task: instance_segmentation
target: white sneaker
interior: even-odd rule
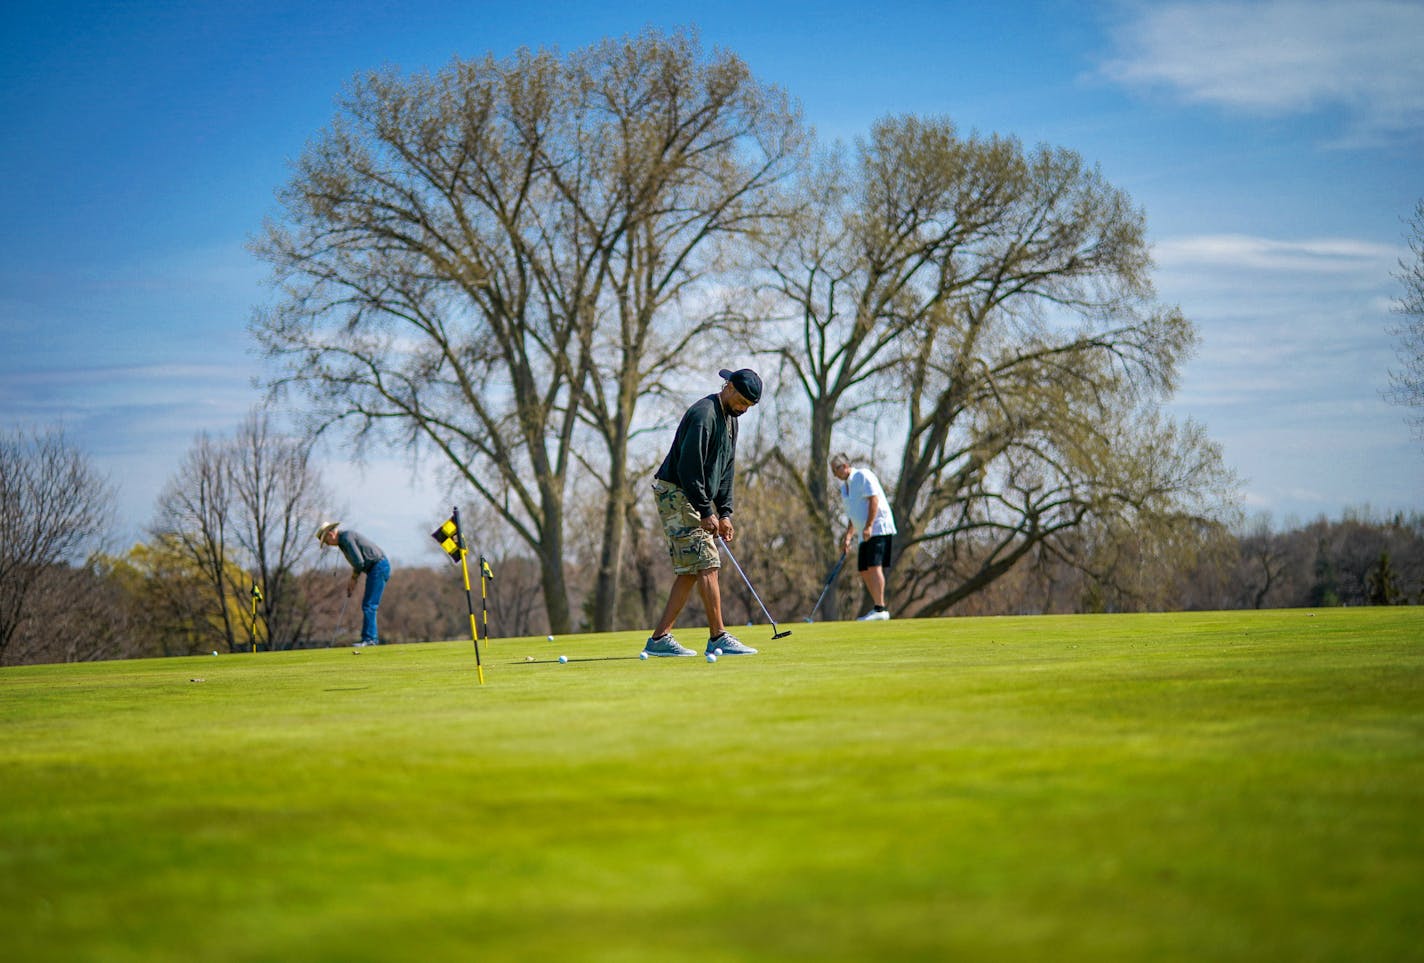
[[[888,611],[880,611],[872,610],[865,615],[858,618],[857,621],[878,621],[891,619]]]

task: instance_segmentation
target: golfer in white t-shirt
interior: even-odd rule
[[[869,468],[854,468],[846,454],[838,452],[830,461],[831,472],[840,482],[839,488],[849,521],[841,540],[842,553],[848,551],[853,539],[859,535],[858,569],[874,604],[872,610],[861,617],[857,621],[887,620],[891,617],[885,605],[885,573],[892,565],[892,542],[896,529],[892,511],[883,487],[875,474]]]

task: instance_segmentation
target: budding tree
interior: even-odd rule
[[[85,555],[98,549],[112,513],[112,492],[106,480],[94,469],[88,457],[69,442],[61,429],[34,432],[14,431],[0,435],[0,664],[4,664],[6,652],[18,629],[31,613],[38,593],[70,563],[85,561]]]
[[[331,500],[312,461],[307,443],[276,431],[267,413],[255,410],[244,421],[232,439],[200,433],[159,496],[150,533],[154,542],[149,554],[155,594],[162,598],[174,623],[185,627],[189,642],[205,650],[215,643],[236,651],[260,642],[274,648],[288,647],[303,637],[309,627],[309,605],[297,586],[297,571],[316,550],[310,527]],[[175,579],[167,569],[176,564],[188,573],[188,578]]]
[[[633,39],[603,42],[567,57],[524,50],[507,59],[457,60],[435,74],[376,73],[354,82],[334,123],[313,142],[281,196],[282,213],[255,248],[275,269],[286,296],[253,326],[269,355],[284,368],[273,387],[295,387],[312,402],[313,430],[343,427],[362,443],[388,436],[416,451],[434,452],[450,473],[489,502],[538,557],[550,628],[560,633],[571,629],[565,530],[570,471],[583,470],[601,480],[605,494],[593,620],[595,628],[611,628],[631,480],[625,467],[639,404],[671,371],[695,359],[712,315],[701,292],[732,260],[730,241],[756,230],[772,215],[768,194],[789,169],[800,142],[800,122],[782,94],[756,81],[741,60],[724,52],[704,57],[694,38],[650,32]]]
[[[1154,411],[1173,389],[1177,368],[1195,341],[1192,325],[1177,311],[1154,303],[1143,217],[1122,194],[1071,151],[1042,147],[1027,151],[1014,138],[961,136],[947,120],[898,117],[880,121],[849,159],[835,154],[823,160],[805,182],[802,218],[765,253],[771,291],[787,308],[780,353],[811,413],[808,464],[790,467],[809,509],[826,519],[839,509],[824,486],[834,433],[867,413],[900,428],[899,441],[887,447],[898,471],[886,471],[903,549],[898,596],[927,614],[939,613],[1001,576],[1027,553],[1086,523],[1116,519],[1140,532],[1210,512],[1230,481],[1216,448],[1195,425],[1175,426]]]

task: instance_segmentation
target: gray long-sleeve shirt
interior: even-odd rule
[[[355,572],[364,573],[386,556],[383,550],[357,532],[343,530],[338,532],[337,545]]]
[[[678,485],[701,517],[725,517],[733,515],[733,486],[737,423],[723,408],[718,395],[714,394],[698,400],[685,413],[677,429],[669,452],[654,477]]]

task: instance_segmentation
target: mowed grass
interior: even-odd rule
[[[742,633],[759,657],[637,661],[641,633],[492,642],[478,686],[470,642],[3,669],[0,684],[0,957],[15,961],[576,960],[602,961],[1075,960],[1424,960],[1424,609],[1386,609],[799,624],[780,642],[763,626]]]

